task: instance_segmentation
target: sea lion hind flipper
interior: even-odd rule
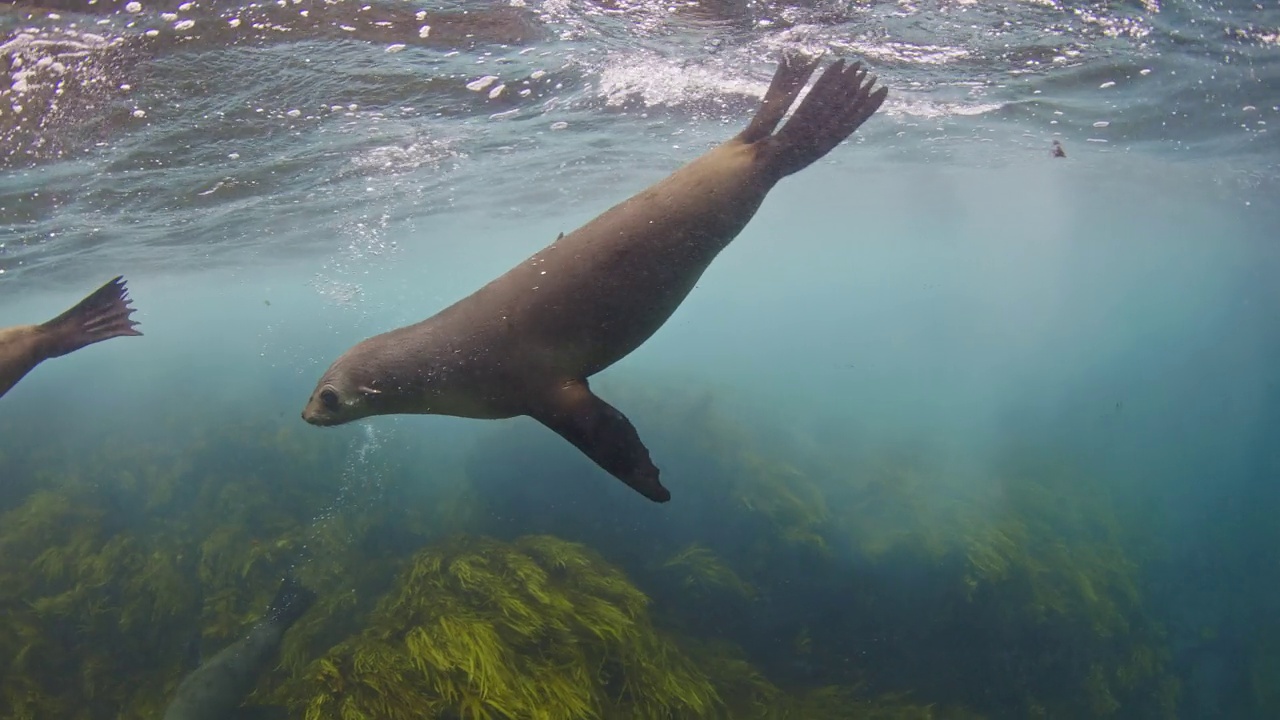
[[[631,422],[626,416],[593,393],[585,380],[575,380],[558,386],[534,403],[528,414],[567,440],[603,469],[655,503],[670,500],[670,492],[660,483],[658,470],[651,461],[649,452]]]
[[[878,110],[888,94],[888,88],[883,86],[872,90],[877,78],[861,68],[860,61],[847,66],[844,60],[838,60],[830,65],[815,82],[790,119],[774,134],[762,139],[762,160],[778,179],[799,171],[820,159],[846,139]]]
[[[282,580],[266,614],[267,619],[281,624],[287,628],[291,626],[313,605],[317,598],[316,593],[303,585],[295,578],[293,574],[289,573]]]
[[[53,339],[50,357],[61,356],[95,343],[116,337],[143,335],[136,328],[138,322],[129,318],[137,310],[129,306],[128,290],[122,276],[117,276],[90,294],[70,309],[41,326]]]
[[[740,140],[747,143],[753,143],[770,136],[781,121],[811,76],[821,59],[821,55],[809,57],[797,52],[788,52],[783,56],[760,106],[748,127],[739,136]]]

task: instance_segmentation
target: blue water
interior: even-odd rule
[[[170,522],[193,548],[224,525],[261,543],[343,516],[380,518],[386,547],[351,542],[349,571],[382,552],[406,557],[428,542],[395,536],[402,512],[426,512],[433,530],[508,538],[543,532],[588,544],[653,598],[654,621],[678,634],[727,640],[780,687],[861,686],[869,697],[894,693],[991,717],[1270,718],[1280,713],[1280,524],[1280,319],[1279,172],[1280,5],[1274,2],[1148,2],[616,3],[555,0],[437,6],[455,20],[419,19],[417,2],[79,3],[17,3],[0,11],[8,78],[0,87],[0,327],[48,319],[115,274],[126,275],[145,337],[110,341],[41,366],[0,401],[0,508],[13,523],[41,487],[118,496],[121,531]],[[361,338],[425,318],[733,133],[748,120],[784,47],[862,58],[892,91],[882,111],[820,163],[782,182],[660,333],[593,383],[637,424],[674,499],[661,507],[637,497],[534,422],[388,416],[329,431],[306,426],[297,416],[328,363]],[[690,544],[708,547],[760,591],[743,605],[699,598],[652,569]],[[969,597],[949,582],[979,566],[976,533],[1012,516],[1030,529],[1009,541],[1036,560]],[[1089,673],[1149,646],[1166,653],[1163,670],[1108,702],[1090,696]],[[741,479],[766,465],[819,520],[787,522],[753,504]],[[232,613],[241,622],[259,613],[288,557],[246,577]],[[246,481],[271,501],[249,519],[216,516],[218,488]],[[1024,594],[1041,576],[1070,585],[1083,609],[1042,611]],[[203,608],[173,622],[207,636],[210,653],[233,635],[209,629],[219,582],[205,578]],[[48,677],[82,678],[100,636],[68,643]],[[23,545],[0,564],[10,585],[58,535]],[[306,657],[263,682],[277,683],[360,627],[313,636]],[[152,639],[137,652],[179,657],[188,638]],[[177,499],[155,499],[147,476],[178,477]],[[146,676],[123,665],[97,682],[132,687]],[[50,589],[36,586],[0,598],[11,609]],[[387,579],[348,583],[376,603]],[[815,556],[796,528],[821,535],[831,554]],[[1098,618],[1120,606],[1129,636]],[[1165,679],[1178,686],[1176,709],[1161,703]]]

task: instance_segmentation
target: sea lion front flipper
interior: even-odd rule
[[[877,78],[862,69],[860,61],[847,66],[843,59],[830,64],[813,84],[805,98],[793,112],[790,119],[774,134],[764,136],[755,141],[760,144],[762,161],[776,179],[796,173],[823,157],[846,139],[878,110],[887,96],[888,90],[883,86],[873,90]],[[780,66],[776,79],[782,88],[779,92],[780,101],[788,102],[795,97],[788,89],[786,74],[797,72],[785,64]],[[772,122],[771,107],[761,107],[757,115],[765,120],[753,120],[752,126],[760,122],[767,126]],[[751,138],[750,125],[741,137]]]
[[[573,380],[558,386],[538,400],[528,414],[567,440],[598,465],[652,501],[667,502],[671,493],[659,482],[659,471],[651,461],[649,452],[631,422],[626,416],[593,393],[585,380]]]

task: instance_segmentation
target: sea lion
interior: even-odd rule
[[[494,419],[528,415],[558,433],[605,470],[651,500],[664,503],[671,497],[630,419],[590,391],[587,379],[629,354],[659,329],[685,298],[713,259],[741,232],[776,182],[814,163],[846,139],[881,106],[888,92],[856,64],[834,61],[818,79],[785,125],[774,132],[821,59],[790,53],[783,58],[755,116],[743,131],[646,189],[550,244],[505,274],[424,321],[369,338],[340,356],[318,381],[301,415],[306,422],[320,426],[338,425],[368,416],[407,413]]]
[[[129,306],[128,291],[122,276],[117,276],[86,297],[73,307],[57,317],[40,325],[24,325],[0,329],[0,397],[7,393],[17,382],[43,361],[65,355],[97,342],[121,336],[142,336],[135,328],[139,324],[129,318],[136,310]]]
[[[163,715],[163,720],[243,720],[263,718],[287,717],[284,709],[270,706],[241,707],[245,700],[259,680],[261,675],[269,669],[285,634],[314,603],[318,596],[289,575],[284,578],[264,617],[241,638],[225,648],[197,668],[180,683]]]

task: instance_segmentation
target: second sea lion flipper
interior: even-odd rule
[[[143,333],[135,329],[139,323],[129,318],[136,310],[129,305],[128,289],[122,276],[117,276],[83,299],[73,307],[41,326],[51,336],[50,357],[58,357],[101,341],[121,336],[139,336]]]
[[[291,572],[283,578],[265,616],[270,620],[279,623],[286,628],[291,626],[314,604],[318,597],[316,593],[299,582]]]
[[[652,462],[647,448],[626,416],[593,393],[585,380],[572,380],[558,386],[537,401],[528,414],[570,442],[599,466],[652,501],[667,502],[671,493],[659,482],[659,472]]]

